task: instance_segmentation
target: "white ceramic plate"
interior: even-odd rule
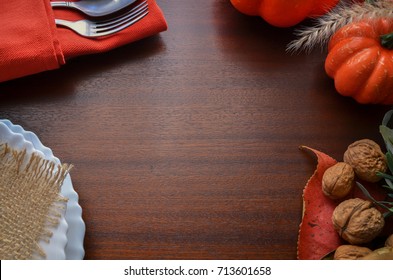
[[[85,224],[82,218],[82,210],[78,202],[78,195],[73,188],[70,175],[68,174],[64,181],[61,192],[63,196],[67,197],[69,199],[67,203],[67,208],[64,219],[66,224],[68,224],[68,229],[66,232],[66,244],[64,250],[64,257],[60,254],[52,253],[52,249],[53,243],[58,241],[54,239],[55,233],[51,240],[52,244],[44,249],[47,254],[47,259],[57,259],[80,260],[84,258],[84,250],[83,243],[85,232]],[[53,152],[49,148],[44,146],[34,132],[25,131],[21,126],[12,124],[9,120],[0,120],[0,125],[6,126],[13,135],[14,140],[18,138],[19,146],[20,148],[22,139],[26,148],[40,152],[44,158],[60,163],[58,158],[54,157]],[[3,138],[2,134],[0,131],[0,140]]]
[[[49,259],[63,260],[66,258],[65,253],[65,249],[67,242],[67,237],[66,235],[68,227],[63,211],[60,221],[59,226],[55,228],[51,229],[53,233],[49,243],[42,241],[38,242],[46,254],[46,258]],[[21,150],[26,149],[28,154],[37,153],[42,157],[51,160],[51,159],[45,156],[42,152],[38,151],[33,147],[32,143],[25,140],[21,134],[14,133],[4,124],[0,121],[0,143],[8,143],[9,146],[14,149]]]

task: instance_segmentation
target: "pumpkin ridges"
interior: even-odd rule
[[[325,62],[325,70],[328,75],[334,79],[336,89],[341,95],[353,97],[358,103],[388,104],[393,104],[393,51],[386,48],[381,45],[381,36],[385,34],[390,34],[393,30],[393,19],[378,19],[352,23],[338,30],[329,43],[328,55]]]
[[[371,96],[360,96],[359,93],[366,85],[369,77],[372,73],[376,64],[378,63],[379,53],[379,48],[374,46],[359,51],[354,55],[350,56],[344,64],[340,67],[336,73],[335,85],[337,90],[346,96],[351,96],[356,99],[360,103],[366,103],[370,102],[369,97]]]
[[[375,30],[371,25],[366,22],[362,23],[357,24],[359,25],[349,25],[345,26],[338,31],[333,36],[330,40],[328,46],[328,50],[329,52],[338,44],[344,40],[348,41],[347,44],[356,38],[362,39],[366,37],[367,38],[373,39],[374,42],[378,42],[379,38],[375,35]]]
[[[388,94],[389,93],[388,89],[393,91],[393,75],[389,76],[389,71],[385,70],[388,68],[393,69],[393,64],[392,60],[393,52],[388,53],[383,51],[379,57],[378,62],[375,66],[373,73],[370,76],[365,87],[359,94],[359,99],[364,100],[369,100],[368,103],[383,104],[390,104],[393,100],[393,96]],[[374,96],[372,97],[370,101],[370,96]]]
[[[384,66],[389,69],[391,69],[390,71],[386,71],[386,76],[385,83],[383,83],[384,88],[381,91],[381,96],[383,91],[384,93],[384,100],[380,103],[388,105],[389,104],[393,104],[393,55],[393,51],[388,51],[388,52],[384,57]]]
[[[328,75],[333,78],[338,70],[354,55],[361,51],[366,47],[372,47],[376,45],[373,39],[365,40],[362,38],[358,38],[354,37],[356,38],[342,40],[336,43],[333,48],[329,53],[325,61],[325,69]],[[352,50],[349,53],[348,49]]]
[[[384,101],[383,104],[390,105],[388,104],[393,104],[393,94],[388,94],[389,92],[393,92],[393,51],[391,50],[389,50],[387,55],[384,57],[386,58],[385,65],[389,65],[388,68],[391,69],[389,73],[387,73],[391,76],[388,76],[387,81],[386,88],[385,92],[387,92],[387,96]]]
[[[391,19],[382,19],[376,22],[374,20],[375,28],[374,27],[375,34],[378,38],[379,41],[379,36],[384,34],[391,33],[393,30],[393,20]]]

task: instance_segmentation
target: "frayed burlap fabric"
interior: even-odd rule
[[[62,210],[66,204],[66,199],[60,195],[61,186],[65,177],[72,166],[66,165],[58,165],[51,161],[44,159],[37,154],[27,154],[26,151],[19,151],[12,149],[6,144],[0,144],[0,259],[4,260],[45,258],[45,252],[40,248],[39,243],[41,239],[49,242],[54,227],[58,225]]]

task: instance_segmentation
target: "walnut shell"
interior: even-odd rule
[[[393,249],[393,234],[392,234],[386,239],[385,243],[385,247],[392,247]]]
[[[360,259],[365,260],[393,260],[393,247],[384,247],[377,249],[372,252],[371,253],[366,255],[366,256]]]
[[[366,247],[362,247],[353,245],[340,245],[336,250],[334,256],[334,260],[354,260],[362,258],[372,252],[372,250]]]
[[[344,154],[344,161],[352,166],[354,170],[356,175],[361,179],[368,182],[376,182],[382,178],[376,175],[377,172],[386,172],[387,168],[387,163],[386,158],[379,145],[373,141],[368,139],[364,139],[355,142],[348,146],[347,150]]]
[[[383,216],[380,211],[377,210],[370,201],[363,200],[359,198],[352,198],[354,199],[349,199],[342,202],[337,206],[333,212],[332,219],[333,225],[335,229],[343,239],[354,245],[363,244],[372,241],[383,229],[385,222]]]
[[[322,182],[322,189],[324,194],[330,198],[335,199],[339,199],[343,198],[349,194],[352,189],[354,185],[355,174],[353,168],[348,164],[344,162],[339,162],[334,165],[326,170],[323,175]]]

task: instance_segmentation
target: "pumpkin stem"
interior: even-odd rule
[[[390,50],[392,50],[393,48],[393,33],[388,33],[390,34],[387,34],[380,36],[381,40],[381,45],[386,48]]]

